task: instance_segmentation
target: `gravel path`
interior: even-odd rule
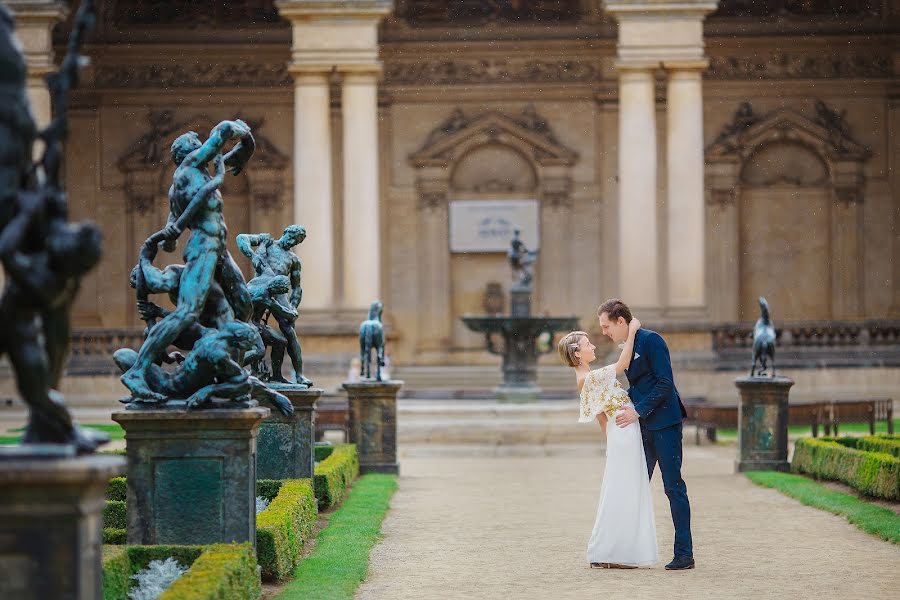
[[[602,450],[592,446],[494,448],[406,446],[401,454],[401,481],[383,528],[384,540],[373,550],[368,580],[357,590],[357,599],[538,599],[611,597],[684,599],[707,598],[863,598],[867,600],[894,597],[900,587],[900,548],[864,533],[841,518],[803,505],[775,491],[756,486],[733,472],[734,448],[686,446],[685,475],[692,504],[696,571],[666,572],[662,566],[670,559],[673,535],[669,511],[658,473],[652,482],[662,563],[651,569],[629,570],[588,570],[583,553],[592,526],[603,468]]]

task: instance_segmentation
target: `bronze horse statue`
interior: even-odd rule
[[[771,377],[775,377],[775,355],[776,333],[770,317],[768,302],[764,297],[759,297],[759,303],[761,315],[754,326],[753,335],[753,364],[751,368],[751,377],[766,374],[769,361],[771,361],[772,371]],[[757,362],[761,364],[757,371]]]
[[[360,378],[371,379],[371,353],[373,349],[377,352],[375,381],[382,382],[381,369],[385,364],[385,339],[382,318],[383,306],[382,302],[376,300],[371,303],[367,320],[360,325],[359,336],[361,358],[360,373]]]

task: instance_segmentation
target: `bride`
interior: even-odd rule
[[[618,362],[592,371],[589,366],[595,358],[595,348],[584,331],[569,332],[560,342],[558,349],[562,360],[575,369],[581,400],[579,422],[598,421],[607,438],[606,465],[601,487],[598,511],[587,549],[587,559],[591,567],[614,568],[633,568],[652,565],[659,561],[654,516],[646,462],[639,423],[635,422],[623,428],[615,425],[615,413],[620,409],[631,404],[627,393],[615,378],[627,369],[632,359],[635,335],[641,323],[635,318],[630,323],[628,336]]]

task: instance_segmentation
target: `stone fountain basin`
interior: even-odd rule
[[[568,317],[514,316],[473,316],[467,315],[460,318],[470,330],[481,333],[500,333],[511,336],[527,336],[536,337],[544,332],[570,331],[578,328],[578,318],[573,316]]]

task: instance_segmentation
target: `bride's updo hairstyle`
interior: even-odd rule
[[[586,338],[588,333],[581,331],[574,331],[563,336],[558,345],[558,352],[563,362],[573,368],[579,365],[579,359],[575,354],[579,347],[581,339]]]

